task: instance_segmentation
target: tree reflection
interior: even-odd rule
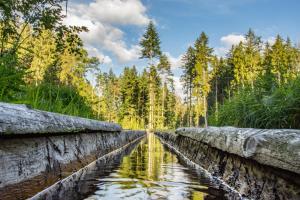
[[[107,199],[111,200],[116,199],[163,199],[180,200],[184,199],[199,200],[203,199],[206,195],[207,187],[200,184],[196,174],[192,174],[191,170],[181,165],[176,155],[172,153],[162,145],[160,141],[153,133],[149,133],[145,139],[141,141],[139,145],[128,155],[123,157],[121,165],[108,176],[100,178],[98,188],[94,195],[91,196],[87,199]]]

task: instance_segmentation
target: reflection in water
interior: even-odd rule
[[[120,199],[164,199],[177,200],[187,199],[200,200],[206,197],[209,199],[215,199],[215,197],[207,194],[209,190],[207,187],[199,183],[199,179],[196,172],[181,165],[176,155],[167,150],[153,134],[148,134],[148,135],[131,153],[131,154],[124,157],[120,165],[115,170],[111,169],[111,173],[105,176],[99,177],[96,191],[86,199],[90,200],[95,199],[107,199],[111,200]]]

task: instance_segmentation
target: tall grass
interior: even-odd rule
[[[209,119],[211,125],[223,126],[228,125],[240,127],[267,128],[300,128],[300,77],[295,80],[289,82],[275,89],[269,94],[266,92],[248,89],[243,90],[238,93],[230,100],[225,101],[224,105],[221,105],[218,113],[214,112]]]
[[[88,105],[83,97],[79,95],[76,89],[68,86],[55,85],[51,84],[44,83],[37,86],[28,86],[21,92],[17,94],[15,100],[9,102],[20,103],[29,105],[34,108],[52,112],[55,112],[70,115],[83,117],[88,118],[96,118],[90,106]]]

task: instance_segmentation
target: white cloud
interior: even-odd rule
[[[178,68],[182,66],[182,59],[183,55],[179,55],[178,57],[173,57],[169,52],[165,52],[165,54],[168,58],[171,64],[171,66],[173,69]]]
[[[112,63],[112,59],[109,56],[105,55],[98,50],[97,48],[91,47],[87,47],[87,50],[89,54],[90,55],[98,58],[100,62],[100,64],[110,64]]]
[[[112,24],[133,25],[144,25],[148,23],[149,19],[146,13],[146,8],[140,0],[96,0],[87,5],[83,4],[79,4],[74,6],[75,10],[75,14],[79,16],[84,16],[88,18],[93,21],[100,21],[104,23]]]
[[[220,39],[221,46],[215,47],[214,50],[215,54],[220,57],[225,57],[231,47],[233,46],[231,45],[237,45],[241,42],[245,42],[245,37],[243,35],[237,34],[227,34],[229,35],[222,36]]]
[[[214,47],[214,52],[217,56],[222,57],[226,56],[227,52],[228,52],[229,48],[225,47],[216,47],[215,49]]]
[[[245,36],[238,34],[229,34],[225,36],[222,36],[220,39],[221,46],[215,47],[214,50],[215,54],[220,57],[225,57],[231,47],[233,46],[231,45],[237,45],[241,42],[245,42]],[[271,36],[270,37],[264,38],[261,40],[264,42],[269,42],[270,45],[273,45],[276,39],[275,37]]]
[[[124,32],[116,25],[133,25],[138,26],[147,24],[150,20],[146,13],[146,9],[140,0],[97,0],[87,4],[71,4],[68,11],[68,15],[64,22],[66,25],[86,26],[90,31],[86,33],[81,33],[81,37],[86,45],[92,48],[96,48],[100,52],[106,51],[111,53],[117,58],[119,62],[124,63],[138,59],[140,51],[138,45],[127,45],[124,39]],[[111,62],[111,58],[110,61],[106,56],[106,62]],[[105,55],[101,55],[105,57]]]
[[[229,48],[233,45],[236,45],[240,43],[240,42],[244,42],[245,41],[245,37],[242,35],[232,34],[231,34],[221,37],[220,42],[221,40],[221,43],[225,45],[225,47]]]
[[[268,42],[271,46],[272,45],[275,43],[276,39],[274,36],[271,36],[266,39],[263,39],[264,42]]]

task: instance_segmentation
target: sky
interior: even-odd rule
[[[300,43],[300,0],[69,0],[68,7],[67,17],[64,21],[65,24],[70,25],[86,26],[90,32],[80,34],[90,55],[98,57],[101,62],[100,67],[100,71],[107,71],[111,68],[117,74],[121,73],[125,66],[130,66],[135,65],[140,72],[147,66],[147,61],[139,59],[140,55],[140,51],[139,42],[148,24],[151,19],[155,24],[161,40],[161,49],[168,56],[172,66],[177,94],[182,96],[182,90],[180,82],[180,76],[182,72],[180,68],[182,56],[190,45],[192,45],[203,30],[209,36],[209,45],[214,48],[214,53],[219,56],[225,56],[227,51],[232,45],[244,40],[244,35],[250,28],[254,30],[257,35],[261,36],[263,41],[269,41],[271,44],[278,33],[284,38],[289,37],[296,44]],[[88,78],[93,79],[93,75],[89,73]]]

